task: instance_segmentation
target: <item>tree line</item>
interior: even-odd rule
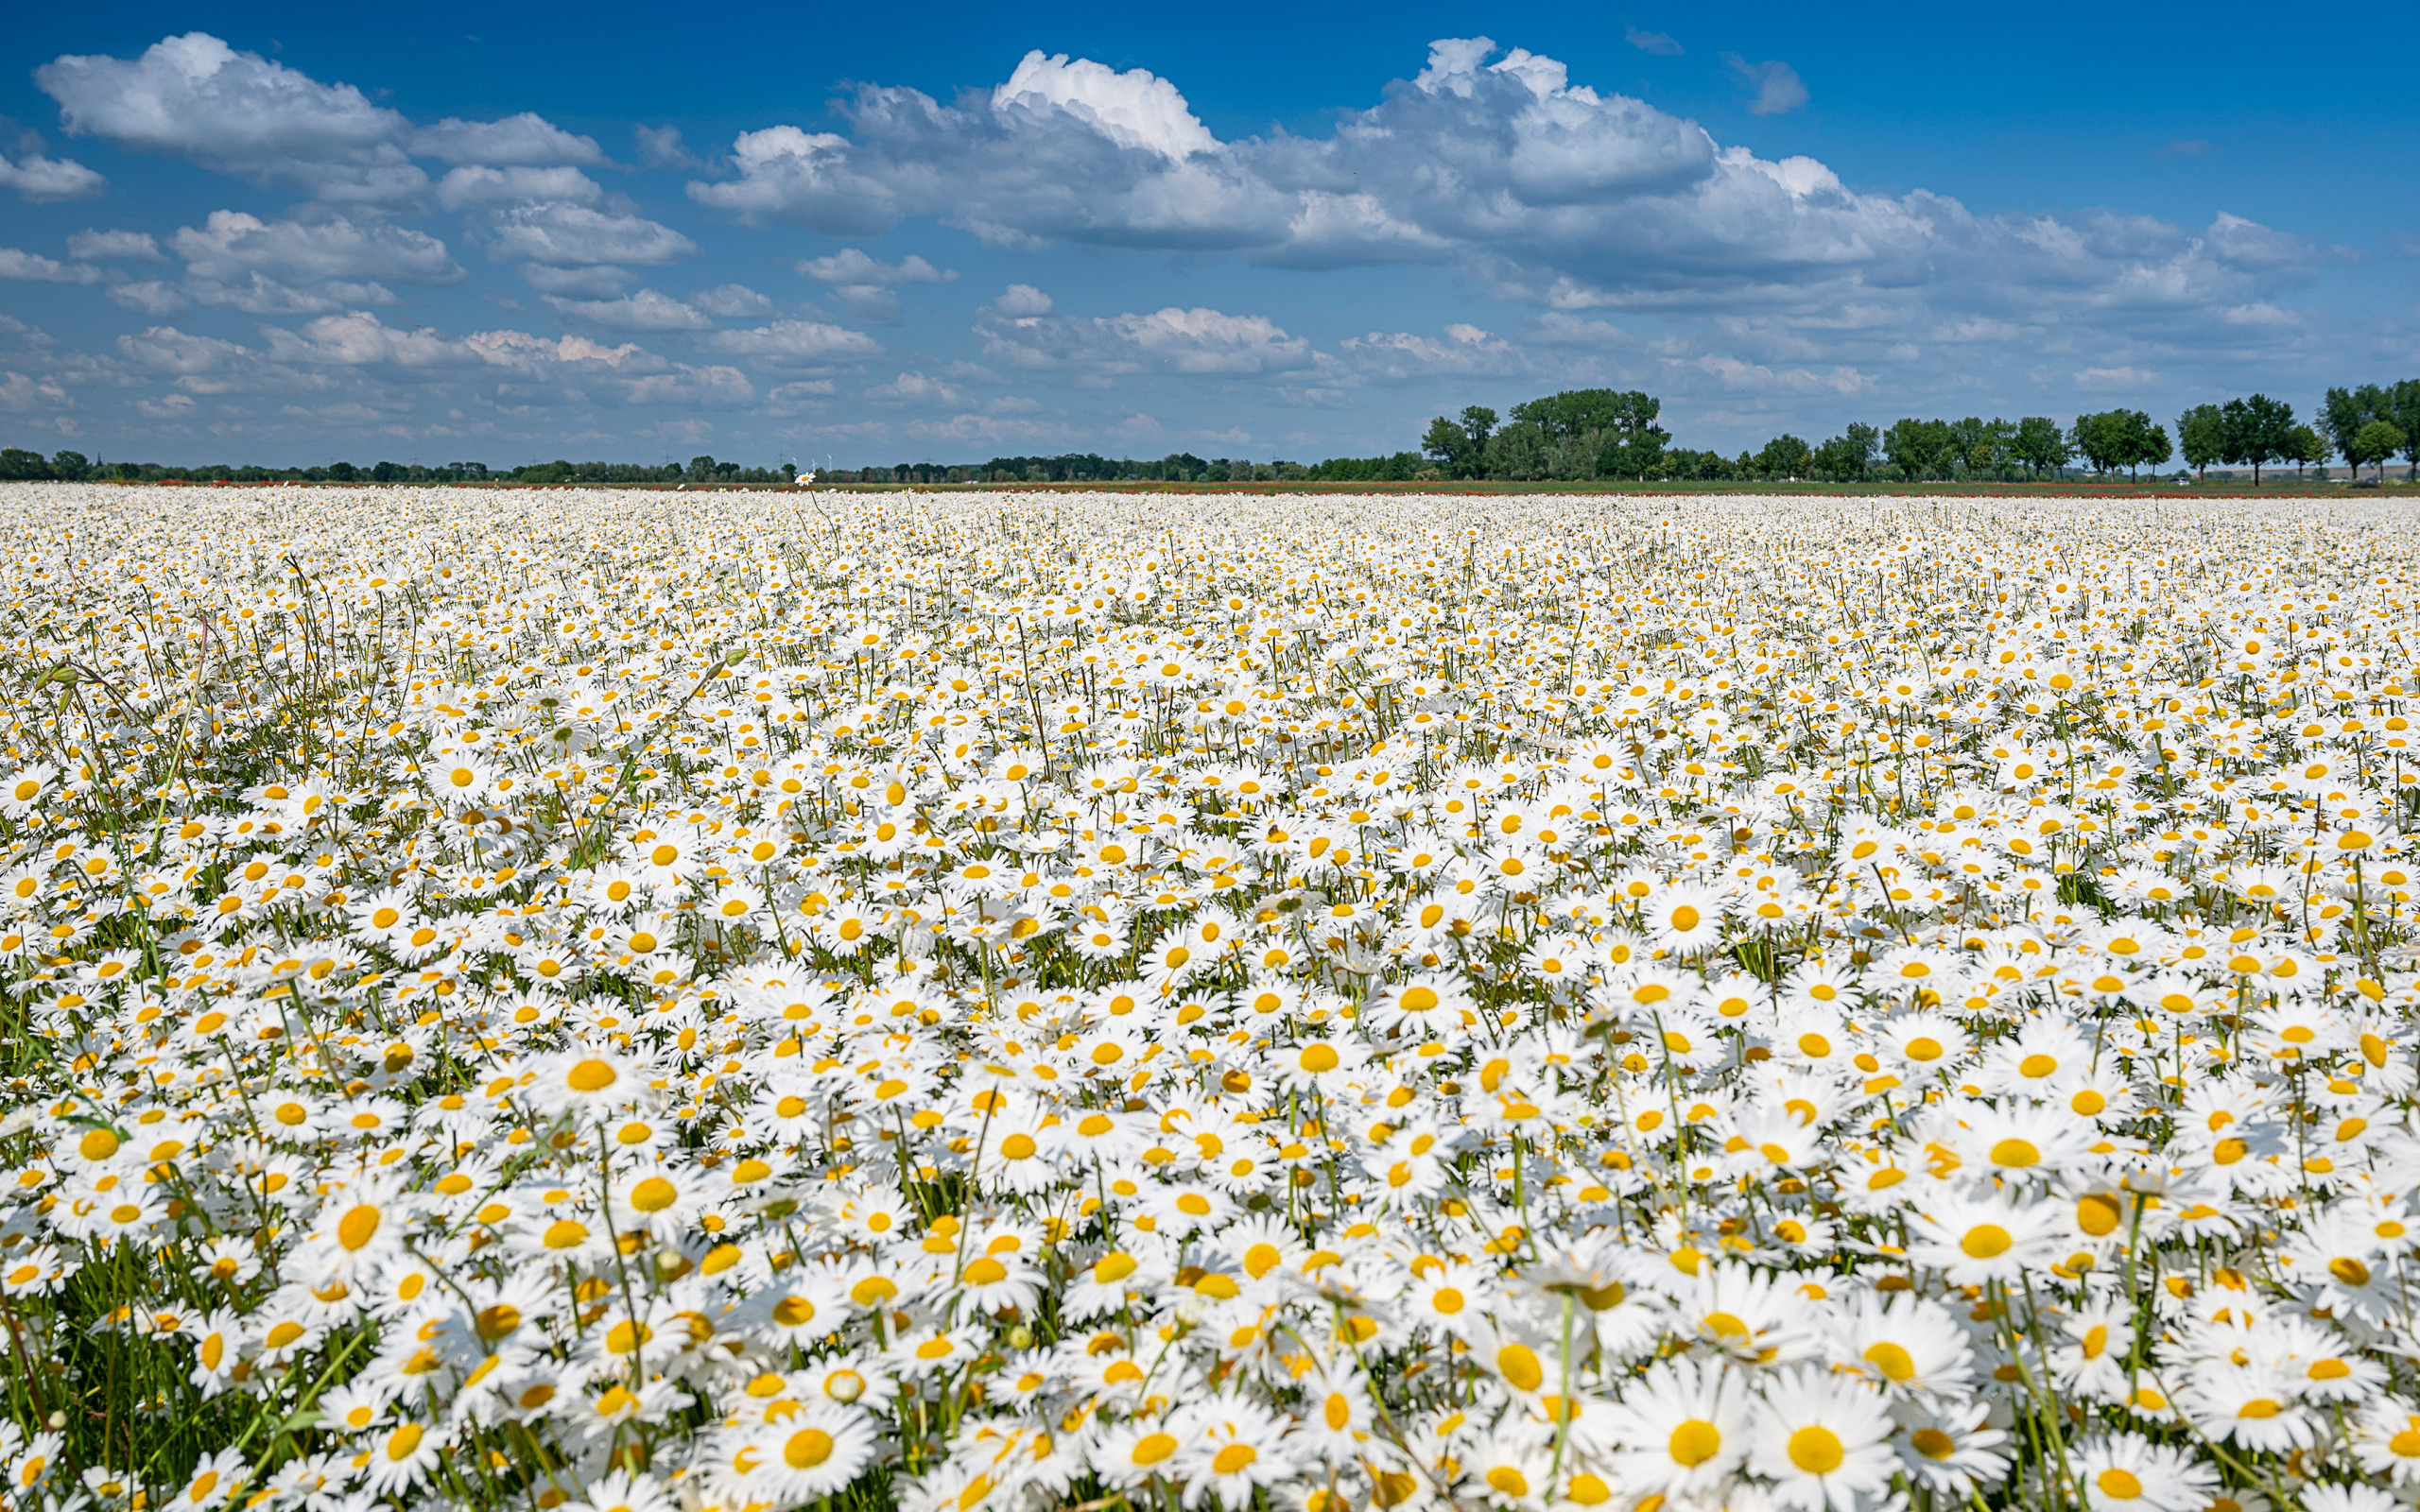
[[[891,466],[836,471],[823,475],[832,482],[937,484],[963,483],[993,484],[1148,481],[1200,483],[1289,481],[1406,481],[1440,475],[1420,453],[1409,451],[1374,457],[1335,457],[1312,464],[1282,459],[1264,461],[1221,457],[1206,459],[1189,453],[1176,453],[1156,460],[1108,457],[1093,453],[1037,455],[998,456],[980,464],[902,463]]]
[[[1900,420],[1886,429],[1858,422],[1816,444],[1786,433],[1737,456],[1676,446],[1658,421],[1660,401],[1641,391],[1570,390],[1514,404],[1506,418],[1480,404],[1430,421],[1422,452],[1442,477],[1516,480],[1583,479],[1843,482],[2037,479],[2060,475],[2079,461],[2099,475],[2160,469],[2178,456],[2201,477],[2212,463],[2251,468],[2256,485],[2266,469],[2290,461],[2302,470],[2342,456],[2356,473],[2402,456],[2420,467],[2420,379],[2329,389],[2310,422],[2298,421],[2290,404],[2259,393],[2189,407],[2168,428],[2142,410],[2118,409],[2079,415],[2066,426],[2050,417]]]
[[[210,464],[189,466],[142,462],[107,462],[66,449],[46,457],[34,450],[0,447],[0,480],[262,483],[266,482],[441,484],[513,482],[533,483],[669,483],[691,482],[762,483],[795,479],[795,465],[757,469],[702,455],[686,463],[639,464],[597,461],[575,462],[560,459],[496,471],[482,462],[355,464],[341,460],[322,465],[279,468],[251,465]]]
[[[2341,456],[2359,474],[2402,456],[2420,469],[2420,378],[2329,389],[2308,421],[2298,421],[2290,404],[2259,393],[2190,406],[2169,426],[2138,409],[2081,414],[2066,425],[2050,417],[1900,420],[1887,428],[1858,422],[1817,443],[1785,433],[1737,455],[1673,445],[1654,395],[1603,388],[1567,390],[1513,404],[1506,417],[1481,404],[1432,420],[1418,450],[1316,462],[1205,458],[1184,451],[1155,459],[1110,458],[1096,453],[996,456],[979,464],[902,463],[826,472],[832,483],[993,484],[1143,481],[1201,483],[1294,481],[1378,482],[1433,479],[1702,481],[2009,481],[2060,476],[2079,463],[2104,478],[2122,470],[2132,478],[2178,459],[2201,477],[2212,464],[2250,468],[2256,485],[2266,470],[2291,462],[2298,474]],[[29,449],[0,448],[0,479],[388,483],[779,483],[796,479],[797,466],[748,467],[705,455],[658,464],[559,459],[496,471],[480,462],[354,464],[343,461],[300,468],[106,462],[65,449],[46,457]]]

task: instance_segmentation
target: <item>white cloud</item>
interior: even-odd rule
[[[158,262],[165,260],[152,233],[129,231],[102,231],[88,229],[71,234],[67,242],[72,255],[81,260],[118,260]]]
[[[36,282],[91,284],[99,282],[103,276],[98,269],[84,265],[62,263],[50,258],[14,249],[0,248],[0,279]]]
[[[267,222],[241,211],[212,212],[203,228],[182,227],[170,239],[170,246],[187,264],[191,277],[224,281],[253,271],[294,282],[366,276],[425,284],[452,284],[465,276],[441,241],[421,232],[377,221],[355,221],[341,215],[313,222],[287,220]]]
[[[377,221],[355,221],[340,215],[319,221],[264,221],[244,212],[217,211],[199,228],[182,227],[170,237],[170,248],[188,264],[183,293],[199,303],[265,315],[318,314],[348,306],[392,303],[395,298],[377,279],[441,285],[458,282],[465,275],[441,241],[421,232]]]
[[[546,302],[569,318],[613,329],[637,331],[675,331],[709,329],[713,324],[709,317],[699,309],[651,289],[645,289],[613,300],[578,301],[547,296]]]
[[[1754,91],[1749,106],[1751,113],[1761,115],[1786,113],[1806,106],[1809,93],[1791,64],[1778,60],[1752,63],[1736,53],[1723,53],[1723,62]]]
[[[1682,45],[1668,33],[1646,31],[1634,26],[1625,26],[1625,40],[1634,47],[1655,56],[1680,56],[1685,50]]]
[[[65,388],[54,379],[34,377],[13,369],[0,372],[0,412],[23,414],[63,407],[72,402]]]
[[[984,339],[987,357],[1024,369],[1066,369],[1110,373],[1159,370],[1190,375],[1285,373],[1311,366],[1316,359],[1307,341],[1292,336],[1263,316],[1232,316],[1207,307],[1167,307],[1154,312],[1083,318],[1044,315],[1011,316],[996,305],[982,311],[976,329]]]
[[[1442,341],[1409,333],[1373,333],[1339,342],[1339,353],[1347,363],[1371,377],[1394,381],[1440,374],[1505,375],[1528,370],[1531,366],[1520,350],[1500,336],[1466,323],[1448,324]]]
[[[608,162],[596,140],[570,133],[530,112],[492,122],[475,122],[449,117],[417,130],[410,137],[410,152],[454,163],[536,167],[569,164],[597,166]]]
[[[862,323],[882,324],[897,323],[903,308],[894,286],[906,284],[942,284],[957,281],[958,272],[939,268],[919,255],[910,254],[898,265],[885,265],[857,248],[848,248],[834,255],[800,261],[792,266],[802,276],[825,284],[849,316]]]
[[[480,363],[480,355],[464,342],[447,338],[431,330],[407,330],[385,325],[373,313],[354,311],[312,319],[297,331],[264,327],[268,356],[274,362],[306,366],[427,368],[463,368]]]
[[[81,198],[98,193],[107,181],[102,175],[73,160],[54,159],[34,151],[13,161],[0,153],[0,187],[13,190],[23,198],[36,202]]]
[[[451,169],[437,184],[438,202],[448,211],[484,204],[546,201],[592,205],[603,198],[603,189],[577,167],[562,166],[550,167],[466,165]]]
[[[604,264],[666,265],[695,254],[699,249],[689,237],[658,222],[633,215],[614,214],[566,203],[545,203],[510,207],[496,214],[490,254],[500,261],[514,260],[559,266]]]
[[[786,219],[835,235],[870,235],[919,215],[944,218],[1005,248],[1063,242],[1239,255],[1280,266],[1332,267],[1425,260],[1459,267],[1503,296],[1569,312],[1622,306],[1688,316],[1727,309],[1794,312],[1806,318],[1866,302],[1918,329],[1967,316],[2034,324],[2083,310],[2184,313],[2246,303],[2311,271],[2319,253],[2303,239],[2228,215],[2199,235],[2140,217],[1978,216],[1941,194],[1858,194],[1815,158],[1763,159],[1642,101],[1576,84],[1557,60],[1477,38],[1439,41],[1419,75],[1367,109],[1344,111],[1329,134],[1204,141],[1183,96],[1168,81],[1038,59],[1000,89],[946,105],[914,90],[864,85],[838,105],[843,132],[774,126],[735,140],[732,179],[690,184],[693,198],[750,220]],[[1784,64],[1743,64],[1765,110],[1803,103],[1804,87]]]
[[[879,354],[884,348],[864,334],[828,323],[800,319],[782,319],[752,329],[722,331],[702,338],[702,344],[722,354],[785,364],[817,365]]]
[[[690,297],[688,303],[710,315],[726,318],[745,318],[769,314],[773,308],[772,301],[761,293],[735,283],[706,289]]]
[[[428,190],[428,175],[411,159],[424,156],[457,164],[524,171],[603,164],[608,161],[594,139],[569,132],[528,112],[488,123],[450,117],[417,129],[400,112],[376,104],[352,84],[323,84],[305,74],[199,31],[164,39],[131,60],[101,56],[63,56],[35,71],[38,85],[59,102],[64,126],[73,134],[99,136],[128,149],[165,153],[257,181],[298,184],[323,199],[381,204],[416,200]],[[102,180],[80,164],[32,158],[12,170],[0,159],[0,182],[49,198],[95,191]],[[498,179],[456,174],[441,198],[448,208],[497,198]],[[595,186],[574,173],[545,196],[554,198],[594,198]]]
[[[193,32],[161,41],[133,60],[99,56],[63,56],[35,71],[37,84],[60,103],[62,122],[72,134],[100,136],[125,148],[177,156],[258,180],[298,183],[329,199],[387,201],[417,196],[428,181],[399,144],[408,128],[400,112],[373,104],[354,85],[323,85],[298,71],[231,47],[217,37]]]
[[[163,318],[176,315],[190,307],[191,301],[173,285],[159,280],[147,280],[112,285],[106,290],[108,297],[121,306],[156,318]]]
[[[319,314],[352,307],[396,303],[394,293],[376,282],[333,280],[300,285],[288,284],[255,271],[224,281],[188,279],[182,290],[200,304],[268,316]]]
[[[928,377],[921,372],[900,372],[892,382],[869,387],[864,392],[866,398],[876,401],[948,406],[955,406],[960,403],[959,391],[945,382]]]
[[[1023,284],[1011,284],[992,306],[1001,315],[1013,318],[1046,315],[1054,308],[1051,298],[1034,285]]]
[[[802,276],[828,285],[892,285],[908,284],[943,284],[957,281],[959,273],[939,268],[920,255],[910,254],[898,265],[885,265],[854,246],[830,256],[800,261],[793,266]]]
[[[1139,67],[1120,74],[1089,60],[1070,60],[1067,54],[1046,57],[1038,49],[1028,52],[1009,80],[994,89],[992,101],[994,111],[1062,112],[1081,121],[1118,145],[1151,152],[1173,161],[1218,148],[1219,143],[1193,113],[1174,85]]]

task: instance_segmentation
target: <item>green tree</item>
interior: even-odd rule
[[[2374,464],[2379,467],[2379,482],[2384,483],[2384,463],[2403,449],[2409,441],[2408,434],[2389,420],[2373,420],[2365,424],[2356,435],[2351,445],[2343,449],[2343,454],[2354,470],[2357,481],[2359,468],[2365,464]]]
[[[2255,487],[2260,486],[2262,467],[2284,456],[2295,421],[2290,404],[2256,393],[2245,399],[2231,399],[2221,406],[2226,449],[2221,459],[2235,464],[2249,464],[2253,467]]]
[[[1832,481],[1861,481],[1870,474],[1876,463],[1880,442],[1880,432],[1873,426],[1852,421],[1841,436],[1830,438],[1815,448],[1809,464],[1814,476]]]
[[[2382,416],[2405,435],[2402,454],[2412,467],[2411,479],[2420,481],[2420,379],[2407,379],[2394,384],[2386,392],[2386,403]]]
[[[1755,456],[1755,470],[1759,476],[1775,481],[1804,478],[1812,473],[1813,451],[1804,439],[1786,433],[1768,441]]]
[[[2307,466],[2325,462],[2331,453],[2328,440],[2314,427],[2307,423],[2295,425],[2290,433],[2288,446],[2283,456],[2297,463],[2297,480],[2303,479]]]
[[[1433,420],[1422,443],[1425,454],[1438,461],[1447,475],[1465,479],[1484,476],[1487,469],[1487,447],[1499,419],[1495,411],[1484,406],[1465,406],[1458,421],[1442,417]]]
[[[2389,401],[2386,391],[2374,384],[2349,387],[2332,387],[2326,390],[2317,417],[2320,425],[2339,455],[2344,455],[2357,472],[2360,464],[2352,461],[2358,437],[2363,427],[2375,421],[2393,419],[2387,412]]]
[[[2169,460],[2172,455],[2170,440],[2165,429],[2142,411],[2118,411],[2124,417],[2123,429],[2131,482],[2137,465],[2148,466],[2155,470]]]
[[[55,477],[69,481],[79,481],[85,478],[91,470],[90,460],[82,454],[70,450],[60,450],[51,457],[50,467]]]
[[[1882,442],[1885,458],[1908,482],[1935,476],[1946,466],[1956,442],[1948,424],[1939,420],[1926,421],[1904,418],[1883,434]]]
[[[0,450],[0,480],[42,480],[52,476],[49,465],[38,452],[12,447]]]
[[[1491,477],[1530,481],[1553,475],[1557,448],[1545,428],[1534,421],[1517,420],[1495,433],[1485,446],[1486,474]]]
[[[1951,440],[1948,460],[1971,477],[1996,477],[2008,467],[2014,428],[1996,417],[1988,421],[1979,417],[1968,417],[1948,425]]]
[[[2075,451],[2085,458],[2097,473],[2104,477],[2117,467],[2124,465],[2131,452],[2129,428],[2123,410],[2082,414],[2077,417],[2071,433]]]
[[[2066,435],[2055,421],[2048,417],[2028,417],[2018,422],[2011,443],[2011,455],[2028,469],[2030,474],[2037,477],[2046,472],[2055,472],[2066,466],[2073,455]]]
[[[2197,479],[2204,475],[2208,463],[2221,459],[2225,449],[2225,420],[2219,404],[2204,404],[2187,409],[2177,419],[2176,427],[2181,454],[2186,464],[2195,470]]]

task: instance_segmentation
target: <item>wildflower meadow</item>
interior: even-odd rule
[[[2390,1512],[2420,1502],[2420,1142],[2414,830],[2420,827],[2420,516],[2396,502],[739,493],[3,486],[0,806],[0,1473],[26,1512],[1344,1512],[1348,1509]]]

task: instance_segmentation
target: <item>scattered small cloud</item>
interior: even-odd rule
[[[1809,91],[1790,64],[1777,60],[1753,63],[1734,52],[1722,54],[1724,63],[1754,91],[1748,109],[1754,115],[1783,114],[1802,108],[1808,102]]]
[[[1051,298],[1035,286],[1024,284],[1011,284],[993,304],[993,308],[1000,315],[1011,318],[1032,318],[1049,314],[1055,306]]]
[[[2156,375],[2149,370],[2131,366],[2093,367],[2075,371],[2073,381],[2081,388],[2098,391],[2138,389],[2153,382]]]
[[[682,131],[676,127],[652,127],[642,124],[635,127],[633,132],[640,161],[648,166],[673,168],[700,168],[704,163],[684,147]]]
[[[1680,56],[1685,50],[1683,45],[1668,33],[1644,30],[1634,26],[1625,26],[1625,39],[1631,46],[1649,54],[1660,57]]]
[[[2204,157],[2211,155],[2216,149],[2207,139],[2176,139],[2156,149],[2154,156],[2162,158],[2176,157]]]
[[[77,264],[62,263],[50,258],[14,249],[0,248],[0,279],[37,282],[88,284],[99,282],[102,276],[98,269]]]
[[[98,193],[106,181],[102,175],[73,160],[50,158],[37,151],[24,154],[12,162],[7,155],[0,155],[0,186],[13,190],[25,198],[36,202],[83,198]]]
[[[119,230],[102,231],[88,229],[69,235],[68,244],[71,255],[80,260],[117,260],[157,262],[164,261],[164,255],[151,233]]]

